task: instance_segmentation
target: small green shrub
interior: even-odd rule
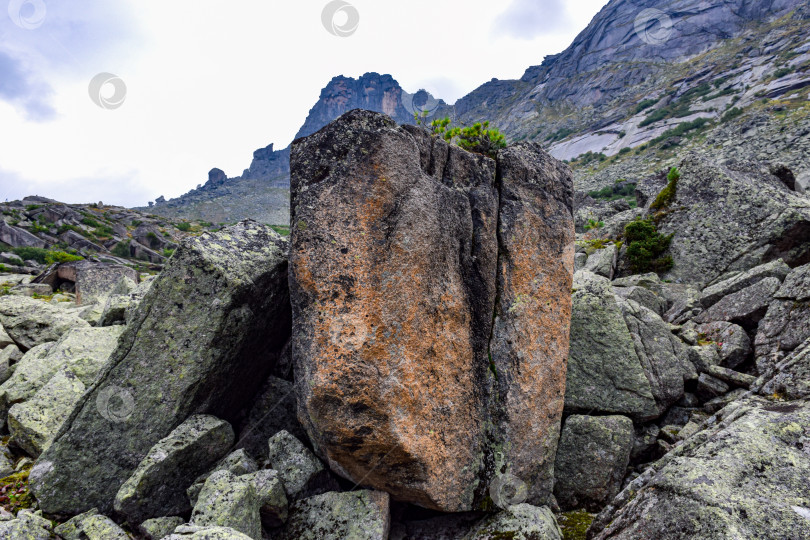
[[[677,137],[685,135],[694,131],[698,131],[703,129],[711,124],[711,120],[707,118],[698,118],[692,121],[682,123],[677,126],[676,127],[666,131],[661,135],[650,141],[650,144],[657,144],[672,137]]]
[[[164,257],[168,258],[172,256],[176,250],[167,248],[163,250],[163,253]]]
[[[89,217],[83,217],[81,221],[82,224],[95,228],[100,227],[100,223],[94,219],[93,219]]]
[[[635,115],[655,105],[660,100],[656,99],[646,99],[637,104],[635,111]]]
[[[112,228],[106,225],[101,225],[94,230],[95,235],[100,238],[109,238],[113,236],[114,232]]]
[[[650,207],[655,210],[661,210],[669,207],[676,197],[677,191],[677,184],[680,178],[680,173],[677,167],[673,167],[668,174],[667,177],[668,184],[658,195]]]
[[[40,264],[46,264],[46,259],[48,252],[46,249],[33,247],[19,247],[11,249],[11,251],[25,261],[26,260],[32,260],[37,262]]]
[[[545,138],[545,141],[551,143],[559,141],[564,139],[577,132],[576,130],[568,128],[561,128],[556,131]]]
[[[116,257],[126,258],[130,257],[130,240],[125,240],[116,244],[111,251],[113,255],[118,256]]]
[[[459,135],[458,145],[465,150],[486,155],[494,159],[496,157],[498,150],[507,146],[505,136],[498,129],[489,127],[490,123],[486,121],[482,123],[475,123],[473,126],[462,129]]]
[[[585,231],[600,229],[605,226],[603,221],[597,221],[593,219],[588,219],[587,223],[584,227]]]
[[[629,153],[633,150],[629,147],[625,147],[621,149],[618,154],[620,155],[624,155]]]
[[[184,232],[189,232],[191,229],[191,224],[187,222],[181,222],[177,224],[176,223],[176,228],[181,231]]]
[[[32,205],[27,205],[25,208],[25,210],[29,212],[43,207],[43,205],[31,204]]]
[[[49,265],[57,263],[73,262],[76,261],[84,260],[84,258],[80,256],[67,253],[63,251],[49,251],[45,258],[45,264]]]
[[[0,264],[0,272],[7,272],[9,271],[5,265],[1,263]]]
[[[743,110],[739,108],[735,107],[726,112],[721,118],[721,122],[727,122],[732,120],[738,117],[743,114]]]
[[[673,235],[663,235],[657,231],[655,224],[650,220],[639,219],[627,224],[624,231],[624,240],[627,246],[627,254],[633,273],[664,272],[670,269],[673,265],[672,257],[663,255],[671,243]]]

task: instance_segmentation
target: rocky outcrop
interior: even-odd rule
[[[292,146],[293,240],[290,281],[294,316],[293,346],[300,417],[317,451],[343,476],[428,507],[452,511],[469,509],[481,499],[496,469],[531,480],[533,500],[548,495],[561,409],[574,248],[570,177],[565,169],[530,144],[509,149],[497,156],[502,175],[496,179],[496,162],[439,141],[422,130],[401,128],[384,115],[354,110],[318,133]],[[494,445],[505,444],[495,463]]]
[[[810,405],[805,401],[775,403],[759,398],[752,398],[725,408],[719,415],[715,424],[688,439],[629,485],[600,515],[591,528],[588,537],[599,540],[649,538],[670,539],[695,538],[729,538],[738,537],[767,539],[802,538],[807,528],[807,503],[810,491],[805,472],[810,466],[810,456],[802,449],[807,439],[806,426],[810,425]]]
[[[785,189],[780,180],[758,165],[734,163],[719,165],[693,153],[682,161],[674,199],[660,214],[657,227],[662,233],[674,235],[669,251],[675,263],[667,278],[706,285],[727,272],[748,270],[761,264],[780,259],[792,267],[806,263],[810,255],[810,200]]]
[[[108,363],[63,425],[53,444],[40,458],[30,477],[41,507],[51,513],[76,513],[96,506],[102,512],[110,511],[116,493],[156,442],[163,438],[193,413],[206,413],[231,421],[255,394],[289,336],[290,319],[287,280],[286,243],[269,228],[247,221],[216,233],[184,241],[144,298]]]

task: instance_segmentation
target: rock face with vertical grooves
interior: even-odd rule
[[[570,291],[574,249],[570,172],[532,144],[503,151],[499,161],[461,150],[412,127],[399,127],[385,115],[359,110],[348,113],[316,134],[295,142],[292,151],[292,236],[290,285],[293,308],[293,351],[300,419],[319,454],[342,476],[392,494],[394,498],[445,511],[466,511],[483,503],[490,480],[507,471],[532,481],[532,499],[546,500],[559,428],[570,313]],[[531,454],[531,463],[519,459]]]
[[[269,228],[248,220],[213,234],[207,234],[184,241],[143,299],[109,361],[64,424],[49,449],[41,455],[30,477],[41,508],[51,514],[75,514],[96,507],[104,513],[111,511],[115,495],[153,446],[192,414],[210,414],[229,421],[253,398],[289,337],[290,313],[287,283],[287,243]]]

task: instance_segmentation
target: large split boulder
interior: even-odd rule
[[[100,263],[89,261],[76,261],[53,266],[35,279],[33,283],[41,283],[50,285],[53,290],[67,289],[75,293],[77,304],[86,305],[98,302],[112,295],[125,294],[131,291],[137,284],[139,280],[139,273],[134,269],[124,265],[109,263]]]
[[[239,411],[252,399],[271,369],[279,352],[289,338],[290,314],[287,280],[287,243],[268,227],[248,220],[215,233],[188,239],[180,246],[142,301],[109,361],[60,429],[52,445],[40,457],[29,478],[42,510],[54,514],[74,514],[96,506],[101,512],[111,511],[115,495],[154,445],[193,414],[208,414],[233,422]]]
[[[292,238],[290,283],[294,316],[293,351],[300,418],[318,453],[343,477],[394,494],[395,498],[446,511],[468,510],[482,501],[496,471],[510,471],[532,485],[532,500],[542,500],[550,494],[552,468],[562,406],[574,248],[571,171],[533,145],[522,145],[502,151],[496,160],[449,145],[417,127],[399,127],[386,115],[354,110],[312,136],[294,142],[292,150]]]

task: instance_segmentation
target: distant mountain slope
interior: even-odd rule
[[[513,141],[534,140],[545,145],[556,158],[572,161],[578,190],[594,190],[623,178],[636,179],[674,163],[685,149],[711,153],[714,158],[777,160],[791,167],[802,185],[810,184],[810,149],[808,145],[810,81],[810,6],[803,0],[725,0],[719,3],[702,0],[611,0],[565,52],[546,58],[541,65],[528,68],[522,79],[486,83],[450,107],[425,93],[407,94],[391,76],[369,73],[357,79],[336,76],[324,89],[297,135],[308,136],[350,109],[361,108],[387,113],[401,123],[413,123],[413,110],[429,109],[434,117],[450,116],[460,125],[488,119]],[[173,201],[160,200],[149,210],[157,214],[218,222],[250,217],[272,223],[286,223],[288,211],[289,149],[274,151],[272,145],[256,151],[251,165],[240,178],[213,181]]]

